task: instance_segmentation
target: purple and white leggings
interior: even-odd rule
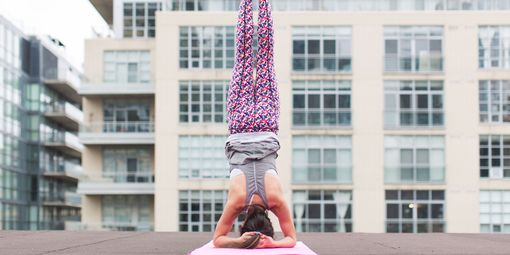
[[[241,0],[236,32],[236,44],[235,63],[233,71],[233,75],[230,83],[227,106],[228,110],[228,126],[230,134],[257,132],[272,132],[277,133],[278,129],[279,109],[279,96],[274,69],[274,51],[273,22],[269,0],[259,0],[259,11],[257,31],[258,37],[258,49],[256,59],[256,77],[255,82],[253,77],[254,67],[254,60],[253,39],[254,33],[253,10],[252,0]]]

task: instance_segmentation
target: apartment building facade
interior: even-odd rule
[[[67,229],[80,222],[81,198],[76,192],[78,179],[81,174],[81,152],[83,148],[77,136],[78,127],[82,124],[81,99],[76,90],[82,79],[81,72],[68,61],[64,51],[57,40],[51,38],[31,36],[25,34],[5,18],[0,15],[0,54],[1,126],[0,201],[0,229],[9,230],[40,230],[44,229],[57,230]]]
[[[510,133],[506,89],[510,87],[510,1],[472,0],[373,1],[333,0],[305,1],[273,0],[272,4],[275,26],[275,61],[281,101],[280,140],[282,146],[277,162],[278,172],[298,231],[321,232],[408,232],[412,233],[433,232],[510,232],[510,172],[508,165]],[[86,175],[97,176],[95,180],[78,184],[84,200],[82,222],[87,226],[111,229],[171,231],[212,231],[222,212],[228,185],[228,168],[223,149],[227,132],[225,119],[226,95],[234,59],[235,23],[239,1],[201,0],[148,1],[116,0],[90,0],[115,31],[115,38],[100,38],[86,41],[85,75],[91,80],[83,89],[85,125],[79,135],[85,146],[83,164]]]

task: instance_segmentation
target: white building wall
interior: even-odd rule
[[[480,189],[510,189],[508,181],[481,181],[479,175],[479,161],[478,143],[480,134],[510,134],[510,129],[504,125],[492,125],[480,124],[478,114],[478,79],[510,79],[510,72],[503,70],[479,70],[478,65],[478,25],[495,25],[510,24],[507,12],[441,12],[274,12],[276,69],[281,98],[280,141],[282,146],[277,163],[279,173],[289,205],[292,204],[292,190],[303,189],[344,189],[353,191],[353,232],[385,233],[386,208],[385,203],[385,189],[441,189],[446,191],[445,208],[446,232],[479,232],[479,200],[478,193]],[[179,26],[235,26],[236,12],[166,12],[157,13],[157,35],[153,52],[153,62],[156,87],[156,134],[155,157],[156,184],[155,193],[155,231],[178,231],[178,190],[222,190],[228,188],[228,180],[182,180],[178,178],[178,135],[225,135],[227,131],[226,124],[179,124],[178,116],[179,88],[177,83],[181,80],[230,80],[232,70],[196,70],[179,68]],[[384,184],[384,135],[440,135],[445,137],[445,154],[446,178],[444,183],[434,184]],[[292,184],[292,136],[301,134],[322,135],[352,135],[353,179],[352,184]],[[319,128],[312,129],[292,128],[292,79],[341,79],[352,80],[352,128],[335,129]],[[444,80],[444,128],[384,129],[384,80]],[[301,25],[312,26],[344,25],[352,27],[352,74],[335,74],[313,75],[292,72],[292,27]],[[431,74],[413,73],[385,73],[384,66],[384,25],[438,25],[444,28],[443,44],[444,72]],[[152,49],[152,40],[126,40],[119,41],[111,47],[125,48],[124,42],[145,44]],[[101,61],[93,60],[90,65],[93,74],[100,74],[95,63]]]

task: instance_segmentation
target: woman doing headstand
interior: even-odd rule
[[[254,55],[252,46],[254,32],[252,0],[241,0],[236,36],[236,57],[232,80],[229,87],[228,106],[228,126],[230,134],[225,145],[225,152],[230,164],[230,181],[227,201],[214,233],[214,247],[231,248],[250,248],[293,247],[296,243],[296,234],[290,211],[284,198],[282,189],[276,170],[275,161],[280,145],[277,137],[279,113],[279,96],[275,78],[273,53],[274,49],[273,24],[269,0],[259,0],[258,33],[258,48],[256,62],[256,82],[253,78]],[[235,220],[244,210],[246,217],[240,228],[241,236],[237,238],[227,237]],[[267,212],[272,211],[277,217],[284,236],[281,240],[273,240],[274,233],[272,225]]]

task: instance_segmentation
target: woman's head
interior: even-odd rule
[[[267,236],[274,237],[274,232],[272,224],[264,207],[257,205],[250,205],[244,221],[239,228],[241,235],[247,232],[259,232]]]

